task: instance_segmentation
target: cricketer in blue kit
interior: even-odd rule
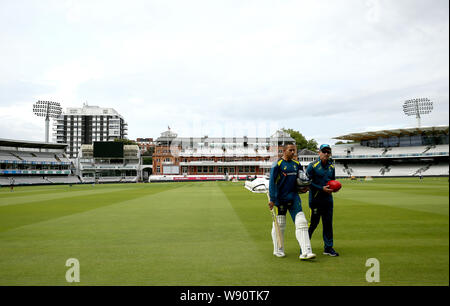
[[[321,144],[319,151],[319,158],[308,165],[306,172],[311,180],[311,183],[309,195],[309,204],[311,212],[309,231],[309,237],[311,238],[322,217],[323,232],[324,250],[323,254],[333,256],[340,256],[333,248],[333,228],[332,224],[333,214],[333,190],[328,187],[327,184],[330,180],[335,180],[335,167],[331,157],[331,147],[327,144]]]
[[[272,239],[274,247],[273,254],[278,257],[285,257],[283,240],[286,224],[286,214],[288,210],[296,228],[296,237],[300,246],[301,251],[300,258],[302,260],[315,258],[316,255],[312,252],[308,230],[308,224],[302,209],[300,198],[298,194],[297,183],[298,172],[302,167],[299,162],[293,159],[296,149],[294,144],[289,143],[284,146],[283,153],[283,157],[273,164],[270,172],[269,189],[269,209],[276,207],[277,213],[276,219],[279,225],[281,237],[281,241],[278,241],[274,221],[272,225]],[[302,191],[304,192],[308,190],[307,187]]]

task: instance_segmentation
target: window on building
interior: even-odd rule
[[[422,145],[422,136],[420,135],[415,135],[411,136],[411,145],[414,146],[418,146]]]
[[[395,147],[399,146],[399,137],[395,136],[392,136],[388,138],[388,146],[391,147]]]
[[[399,145],[402,146],[410,146],[410,136],[401,136],[399,139]]]

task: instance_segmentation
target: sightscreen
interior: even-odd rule
[[[93,149],[94,158],[123,158],[124,154],[123,147],[123,143],[119,142],[94,142],[94,151]]]

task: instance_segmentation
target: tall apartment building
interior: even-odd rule
[[[53,136],[53,141],[57,143],[67,143],[66,153],[69,158],[76,158],[80,149],[82,144],[91,144],[95,141],[113,141],[117,138],[122,139],[127,137],[127,124],[121,115],[115,110],[111,108],[105,108],[83,104],[83,108],[67,108],[65,112],[58,118],[54,121]]]

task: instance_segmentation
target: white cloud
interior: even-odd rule
[[[414,124],[400,112],[402,101],[417,96],[426,96],[435,101],[435,112],[422,122],[433,124],[448,124],[448,81],[449,75],[448,2],[419,0],[315,1],[127,1],[48,1],[13,2],[0,2],[0,56],[4,59],[0,64],[0,118],[5,126],[16,126],[16,132],[3,131],[2,135],[22,135],[36,139],[40,132],[18,127],[28,122],[15,114],[12,105],[28,102],[30,106],[37,99],[50,99],[62,102],[63,106],[79,106],[87,100],[89,104],[115,108],[128,121],[130,137],[157,137],[169,124],[180,134],[185,134],[256,133],[283,126],[300,130],[305,136],[323,139],[352,131],[387,126],[399,127]]]
[[[32,111],[32,104],[26,103],[20,103],[6,106],[0,105],[0,112],[1,116],[0,125],[0,138],[26,140],[45,141],[45,122],[43,118],[40,118],[34,115]]]

